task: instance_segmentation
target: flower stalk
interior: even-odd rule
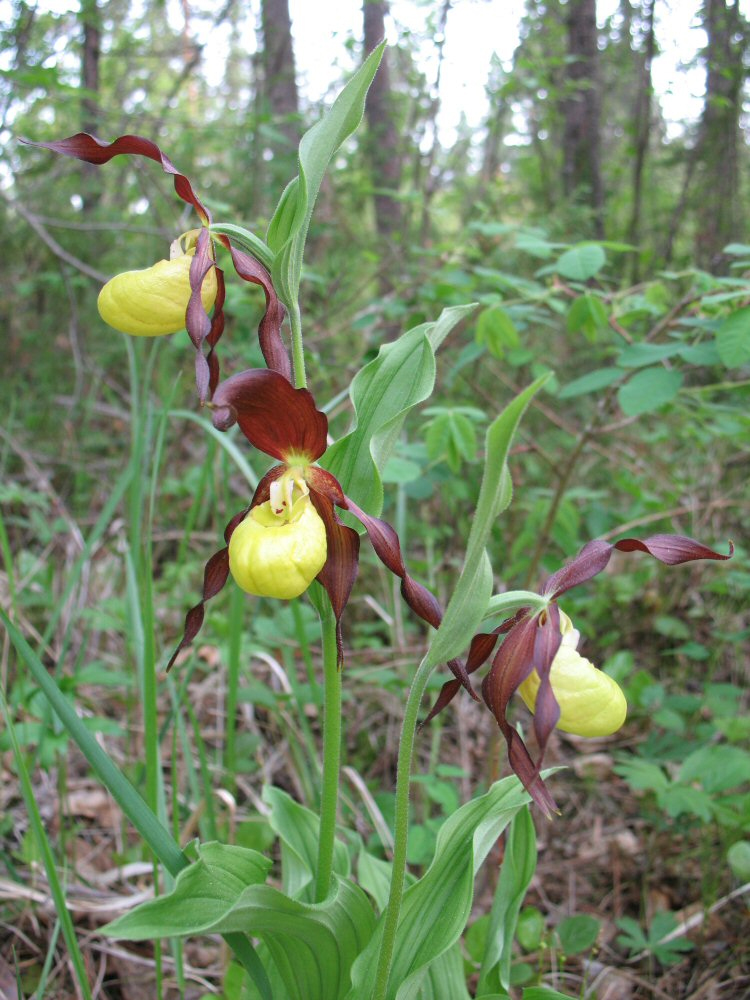
[[[342,719],[342,672],[339,668],[335,617],[327,600],[328,607],[321,617],[321,628],[323,655],[324,692],[323,747],[323,764],[318,851],[315,894],[316,902],[323,902],[329,893],[332,874],[338,804],[341,757]]]

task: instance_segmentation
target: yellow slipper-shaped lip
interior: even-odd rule
[[[570,646],[562,645],[553,662],[550,673],[550,682],[561,712],[556,728],[568,733],[586,737],[601,737],[611,735],[621,728],[625,721],[627,710],[627,704],[624,694],[614,679],[597,668]],[[529,709],[533,712],[540,683],[539,675],[535,671],[519,686],[518,691]]]
[[[269,502],[257,505],[233,531],[229,544],[229,565],[231,574],[238,586],[249,594],[284,599],[291,599],[303,593],[324,566],[327,555],[327,541],[324,523],[307,496],[296,501],[291,519],[287,521],[280,520],[274,513]]]
[[[170,260],[162,260],[148,268],[124,272],[115,276],[102,287],[98,300],[98,310],[103,320],[117,330],[135,336],[155,337],[176,332],[184,328],[187,305],[191,294],[189,271],[193,254],[184,254]],[[201,291],[201,298],[206,311],[212,306],[217,294],[217,279],[213,266],[204,279]]]

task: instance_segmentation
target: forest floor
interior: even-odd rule
[[[555,735],[548,752],[548,764],[566,767],[551,780],[562,814],[549,822],[537,817],[539,865],[525,903],[543,914],[545,931],[539,948],[518,957],[540,981],[568,995],[607,1000],[738,1000],[750,996],[750,925],[747,895],[733,892],[728,874],[714,869],[715,849],[700,826],[667,822],[613,773],[612,747]],[[102,925],[149,895],[154,870],[139,852],[116,804],[90,775],[85,759],[70,751],[64,768],[36,769],[33,790],[47,830],[67,858],[67,894],[96,1000],[140,1000],[157,996],[157,975],[162,975],[162,996],[195,999],[220,992],[227,954],[219,938],[193,939],[183,948],[184,994],[178,993],[174,953],[165,943],[157,965],[153,945],[118,942],[100,934]],[[31,995],[45,962],[50,966],[45,998],[56,1000],[76,996],[44,868],[32,849],[27,817],[8,753],[0,758],[0,860],[0,998],[14,1000]],[[446,715],[440,739],[440,756],[482,774],[498,756],[498,742],[487,717],[474,714],[468,700]],[[626,915],[649,917],[660,910],[675,914],[679,931],[693,946],[666,966],[647,953],[627,957],[617,940],[616,920]],[[365,723],[381,748],[377,761],[378,780],[386,788],[395,768],[398,705],[388,698],[367,702],[354,699],[348,739],[350,755],[354,755]],[[597,944],[582,954],[565,957],[555,945],[554,926],[565,916],[588,913],[600,922]],[[217,733],[217,711],[222,699],[209,673],[191,685],[191,696],[208,745]],[[502,840],[479,874],[474,914],[487,913],[502,851]],[[227,793],[222,797],[233,825],[255,809],[258,791],[241,784],[236,803]],[[279,769],[273,779],[294,792],[294,774],[283,775],[288,750],[282,737],[275,751]],[[278,738],[273,717],[259,710],[254,719],[269,738]],[[200,811],[196,810],[180,833],[183,844],[197,833]],[[639,736],[628,727],[616,739],[618,749]],[[98,711],[118,718],[123,706],[98,704]],[[211,660],[211,647],[203,647],[200,656]]]

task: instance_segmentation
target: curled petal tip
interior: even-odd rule
[[[219,406],[211,403],[206,404],[212,410],[211,418],[214,426],[217,430],[226,431],[230,429],[237,421],[237,413],[234,407],[230,405],[223,405]]]

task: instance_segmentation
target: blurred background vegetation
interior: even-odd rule
[[[187,335],[139,344],[104,327],[96,311],[97,289],[112,274],[166,257],[170,240],[196,224],[155,164],[118,159],[99,169],[18,144],[89,131],[106,140],[131,131],[156,140],[219,220],[238,222],[262,234],[282,188],[296,171],[296,143],[358,62],[386,33],[393,40],[370,94],[363,127],[332,164],[313,218],[302,297],[312,387],[337,437],[349,427],[349,380],[383,343],[450,306],[475,301],[479,308],[441,348],[437,393],[408,423],[387,473],[386,517],[398,527],[411,572],[446,599],[460,563],[480,475],[482,429],[516,391],[546,369],[556,373],[525,422],[511,459],[517,498],[495,533],[496,589],[533,586],[590,538],[677,530],[721,547],[730,536],[738,548],[732,563],[667,570],[631,556],[565,603],[586,637],[584,654],[607,666],[627,692],[632,714],[624,732],[603,746],[560,737],[550,756],[573,766],[555,780],[565,816],[540,830],[542,860],[519,940],[518,983],[553,972],[562,991],[602,997],[742,997],[750,988],[745,893],[750,876],[747,535],[750,446],[750,255],[745,104],[750,34],[740,0],[705,0],[683,19],[705,91],[696,119],[668,123],[651,71],[672,40],[659,32],[668,1],[525,0],[518,24],[504,21],[502,3],[365,1],[356,24],[341,26],[325,95],[311,95],[294,66],[311,39],[295,32],[287,0],[33,3],[0,2],[0,196],[4,416],[0,430],[0,596],[4,607],[136,783],[142,778],[144,690],[166,660],[228,518],[245,503],[264,468],[233,436],[218,441],[195,409]],[[158,673],[158,726],[164,761],[164,804],[181,842],[198,833],[259,847],[270,841],[259,790],[270,779],[313,807],[318,793],[320,685],[314,614],[304,602],[282,607],[226,591],[211,606],[201,642],[169,679]],[[49,713],[3,636],[2,684],[81,939],[97,997],[239,995],[214,941],[162,956],[103,945],[95,929],[150,873],[133,838]],[[387,849],[399,714],[423,639],[386,574],[366,556],[347,622],[347,808],[374,849]],[[0,733],[0,987],[53,997],[75,996],[6,731]],[[417,867],[429,859],[439,819],[496,777],[504,759],[489,717],[459,698],[422,738],[411,859]],[[486,35],[518,34],[512,58],[488,60],[484,121],[467,114],[446,130],[441,70],[454,19],[464,6],[484,6]],[[224,374],[262,363],[255,336],[263,295],[228,277]],[[563,922],[586,914],[597,922],[593,939]],[[481,917],[466,950],[467,971],[482,948]],[[675,927],[684,950],[661,942]]]

